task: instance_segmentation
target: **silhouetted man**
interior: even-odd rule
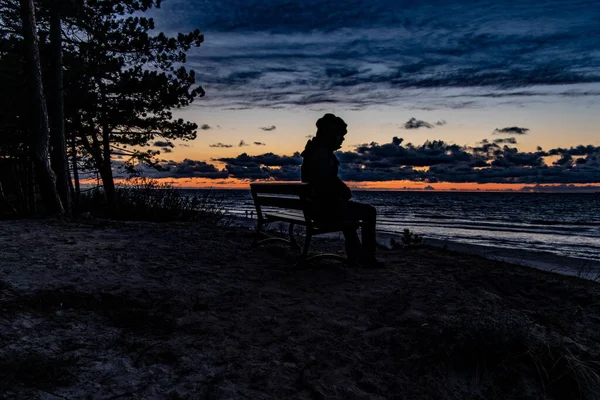
[[[314,195],[312,199],[314,206],[313,212],[317,223],[337,222],[345,220],[362,220],[362,247],[355,229],[344,230],[346,254],[351,265],[357,263],[365,266],[374,267],[383,267],[383,263],[376,260],[375,254],[376,244],[375,230],[376,226],[376,209],[372,206],[356,202],[350,200],[352,196],[351,191],[338,177],[339,162],[334,153],[343,143],[347,125],[341,118],[331,114],[326,114],[316,122],[317,130],[316,136],[307,142],[305,149],[302,153],[303,161],[301,169],[301,180],[311,184]]]

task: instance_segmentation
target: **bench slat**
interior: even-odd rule
[[[292,222],[296,224],[302,225],[306,225],[306,221],[303,215],[299,214],[285,213],[272,213],[266,212],[265,216],[267,220],[275,220],[288,222]]]
[[[303,205],[301,200],[297,198],[272,197],[266,196],[256,196],[255,201],[261,206],[273,207],[290,209],[299,210],[303,210]]]

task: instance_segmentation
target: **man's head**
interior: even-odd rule
[[[344,140],[344,136],[347,132],[347,125],[342,118],[338,117],[331,113],[327,113],[322,117],[318,119],[316,123],[317,129],[316,137],[325,142],[328,148],[335,150],[340,149]]]

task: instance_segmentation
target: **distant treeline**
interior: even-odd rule
[[[24,215],[42,211],[48,214],[63,215],[75,212],[80,193],[79,180],[82,175],[96,174],[101,180],[108,207],[116,207],[115,189],[111,160],[114,155],[124,156],[131,172],[135,163],[142,162],[158,166],[155,150],[142,151],[131,149],[147,146],[154,138],[192,140],[196,137],[197,124],[172,117],[171,109],[188,106],[196,97],[204,95],[203,89],[195,84],[195,73],[183,67],[188,49],[200,46],[204,39],[199,31],[169,37],[162,33],[154,34],[154,21],[139,15],[151,8],[160,6],[161,0],[0,0],[0,208]]]

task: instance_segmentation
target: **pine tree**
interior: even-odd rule
[[[192,140],[196,135],[197,125],[180,119],[174,119],[171,110],[189,105],[196,97],[205,94],[200,86],[194,89],[195,77],[194,71],[187,71],[182,65],[186,60],[186,52],[193,46],[199,46],[203,41],[203,37],[198,30],[172,38],[160,33],[154,36],[150,34],[154,27],[153,19],[130,15],[160,6],[159,0],[87,0],[75,21],[77,34],[69,41],[70,55],[66,66],[69,77],[67,92],[69,113],[74,121],[74,127],[85,150],[91,156],[101,176],[108,203],[114,208],[116,204],[111,155],[114,150],[128,146],[141,147],[148,145],[155,138]],[[151,164],[157,152],[134,151],[132,156]]]

